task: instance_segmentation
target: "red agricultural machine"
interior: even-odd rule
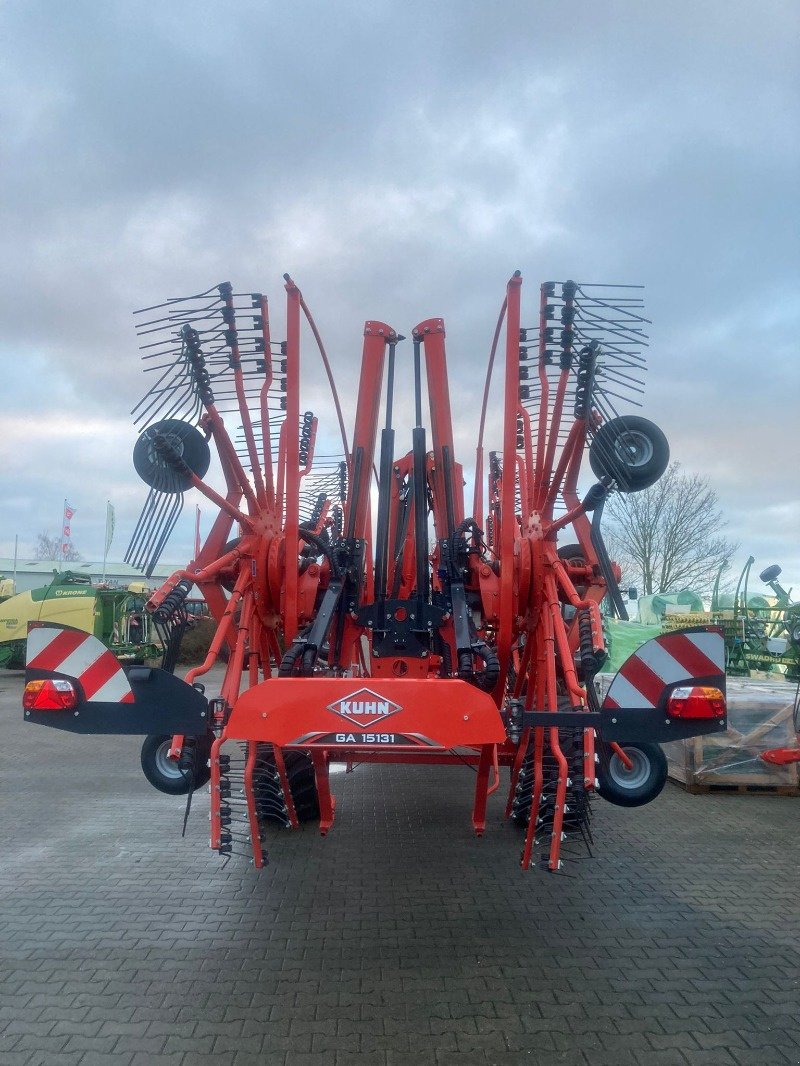
[[[139,313],[145,369],[155,382],[133,412],[141,429],[133,464],[151,490],[129,548],[129,560],[150,574],[179,515],[184,492],[194,487],[219,510],[198,557],[170,577],[147,603],[164,645],[162,666],[122,668],[93,638],[63,627],[37,626],[30,632],[24,705],[28,720],[81,733],[145,734],[143,770],[156,788],[189,796],[210,780],[211,847],[228,856],[244,843],[257,868],[265,864],[268,829],[317,819],[322,835],[333,825],[335,804],[328,782],[331,762],[470,765],[476,770],[472,823],[478,835],[485,829],[487,800],[508,770],[506,814],[523,827],[522,864],[558,871],[572,844],[589,847],[591,793],[627,807],[650,801],[667,778],[661,742],[725,729],[724,641],[717,628],[700,627],[652,639],[624,664],[601,701],[594,679],[606,659],[601,606],[624,616],[618,568],[608,557],[599,526],[609,493],[642,490],[660,477],[669,461],[667,441],[654,423],[616,409],[641,394],[646,324],[637,287],[542,284],[534,326],[521,325],[521,275],[509,280],[489,356],[478,435],[472,508],[464,500],[463,460],[454,447],[443,319],[430,318],[413,328],[410,344],[386,322],[366,321],[353,433],[349,439],[325,348],[301,292],[286,274],[286,340],[272,341],[268,301],[261,293],[236,294],[228,284]],[[341,443],[333,446],[300,400],[302,318],[316,343],[330,387]],[[219,624],[206,661],[179,680],[173,672],[186,619],[184,602],[194,583]],[[408,349],[415,410],[410,451],[397,455],[393,418],[403,352]],[[488,399],[497,351],[505,353],[501,441],[484,466]],[[211,696],[200,682],[225,648],[229,654],[220,692]],[[586,447],[596,483],[580,499],[578,482]],[[213,444],[224,485],[217,491],[207,480]]]

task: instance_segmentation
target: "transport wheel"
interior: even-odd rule
[[[777,579],[782,572],[782,568],[778,564],[773,564],[761,572],[759,576],[759,580],[765,583],[768,583]]]
[[[608,475],[616,481],[621,491],[628,492],[640,491],[653,485],[664,473],[669,463],[669,445],[663,432],[652,422],[640,416],[624,416],[605,422],[597,431],[591,444],[589,455],[591,467],[598,479]]]
[[[625,743],[619,744],[632,763],[632,767],[627,769],[617,754],[607,745],[602,753],[598,769],[599,793],[602,798],[615,805],[626,807],[637,807],[650,802],[660,794],[667,780],[667,760],[660,746],[654,743]]]
[[[141,751],[141,765],[145,776],[152,786],[162,792],[173,795],[185,795],[204,786],[210,778],[210,770],[207,764],[210,752],[211,737],[186,737],[184,752],[179,762],[168,758],[168,754],[172,740],[172,735],[148,735],[144,741]],[[190,759],[194,759],[194,773],[192,776]]]

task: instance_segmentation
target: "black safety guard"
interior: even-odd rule
[[[727,714],[719,718],[689,719],[671,718],[667,711],[668,701],[675,688],[703,686],[718,688],[725,696],[726,690],[724,674],[686,679],[665,685],[656,708],[611,708],[601,707],[601,723],[600,736],[607,742],[637,741],[663,743],[711,734],[719,734],[727,731]]]
[[[727,728],[727,717],[703,719],[688,719],[670,718],[667,712],[668,701],[673,689],[681,687],[707,686],[718,688],[725,694],[725,678],[719,675],[679,681],[665,686],[656,708],[607,708],[603,705],[599,712],[585,711],[526,711],[521,716],[521,728],[545,727],[550,728],[594,728],[601,739],[607,742],[642,742],[667,743],[671,741],[724,732]]]
[[[135,666],[126,671],[134,697],[134,703],[108,702],[86,702],[76,679],[56,672],[31,669],[26,671],[26,681],[59,678],[69,681],[79,692],[80,702],[74,710],[24,710],[25,721],[84,735],[121,734],[136,735],[167,734],[202,735],[209,729],[208,701],[202,692],[162,669]]]

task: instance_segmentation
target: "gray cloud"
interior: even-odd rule
[[[200,289],[225,278],[270,292],[279,322],[282,271],[293,272],[319,320],[349,404],[365,317],[382,317],[404,330],[432,313],[445,315],[465,459],[469,463],[485,358],[506,278],[518,266],[527,276],[528,319],[533,319],[535,285],[547,277],[646,282],[653,342],[647,410],[668,431],[676,457],[711,476],[744,553],[780,561],[800,585],[798,442],[794,428],[798,390],[797,207],[798,7],[791,3],[572,4],[568,9],[529,3],[308,2],[300,6],[255,3],[7,3],[0,8],[5,65],[0,75],[4,225],[0,264],[1,351],[7,364],[3,543],[32,539],[67,494],[79,501],[74,531],[86,555],[100,550],[105,495],[119,501],[121,541],[136,515],[140,490],[131,474],[128,412],[143,388],[129,311],[165,296]],[[191,539],[189,519],[174,545],[177,559]]]

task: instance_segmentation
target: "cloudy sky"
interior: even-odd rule
[[[653,326],[646,412],[668,433],[674,458],[710,477],[728,520],[727,532],[762,566],[780,561],[787,582],[800,587],[800,487],[798,237],[799,6],[792,0],[594,1],[563,5],[532,0],[332,0],[168,3],[0,0],[0,189],[4,218],[0,240],[0,349],[5,369],[0,554],[10,555],[18,533],[23,557],[44,528],[56,533],[65,495],[76,509],[73,540],[86,559],[102,556],[105,500],[115,503],[118,523],[112,557],[121,558],[146,490],[132,472],[130,410],[143,390],[131,310],[231,278],[240,289],[262,289],[280,306],[284,270],[299,282],[325,337],[343,394],[353,394],[364,318],[382,318],[404,331],[431,314],[445,317],[462,455],[470,456],[486,354],[507,276],[522,269],[531,323],[538,282],[551,278],[642,282]],[[191,550],[193,500],[164,559],[183,563]]]

